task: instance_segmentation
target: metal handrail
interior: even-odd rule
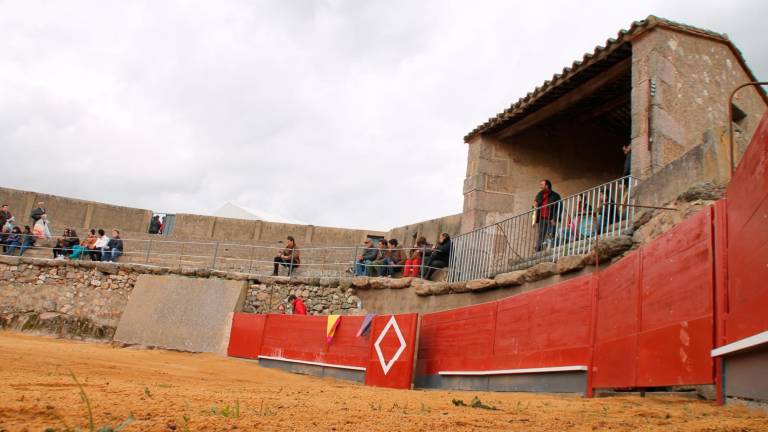
[[[124,244],[124,249],[119,260],[143,264],[156,264],[167,265],[171,261],[178,265],[192,265],[200,268],[213,270],[222,269],[234,269],[255,275],[272,273],[258,270],[260,264],[271,268],[275,263],[272,255],[287,249],[285,245],[279,244],[271,246],[210,241],[195,241],[125,238],[121,238]],[[294,275],[294,267],[320,269],[321,276],[354,277],[353,273],[347,272],[350,268],[354,269],[361,246],[330,246],[326,247],[297,247],[296,250],[302,253],[302,261],[296,265],[293,261],[286,263],[289,269],[289,277]],[[63,245],[56,248],[55,243],[59,240],[77,240],[84,242],[83,238],[72,236],[53,236],[49,238],[41,238],[33,234],[16,234],[22,240],[14,246],[14,255],[19,253],[27,238],[33,238],[37,244],[33,244],[24,249],[51,250],[63,250],[65,259],[73,255],[75,245]],[[424,246],[417,247],[399,247],[395,249],[403,252],[403,262],[396,266],[402,269],[411,251],[421,251],[424,256],[426,250]],[[74,259],[85,259],[93,254],[101,255],[101,249],[85,249]],[[171,252],[154,249],[159,244],[175,244],[180,246],[179,251]],[[423,260],[419,267],[419,273],[422,277],[428,269],[438,270],[439,268],[426,265]],[[390,265],[370,262],[365,264],[365,268],[384,268]],[[231,256],[231,252],[241,247],[248,258],[241,256]],[[146,248],[132,247],[126,251],[126,245],[146,243]],[[211,255],[200,254],[201,248],[213,251]],[[5,254],[5,248],[9,246],[3,243],[1,253]],[[264,258],[264,254],[269,254],[269,259]],[[257,256],[257,251],[261,251],[261,256]]]
[[[639,180],[631,176],[626,176],[565,197],[559,201],[529,210],[490,225],[476,229],[453,238],[451,255],[448,273],[448,282],[456,282],[491,277],[499,273],[525,268],[544,261],[554,262],[565,256],[586,254],[593,250],[595,239],[618,235],[623,230],[629,228],[634,216],[634,190]],[[551,217],[537,222],[535,218],[541,215],[542,209],[548,209]]]

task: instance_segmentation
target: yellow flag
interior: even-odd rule
[[[328,344],[331,342],[335,334],[335,332],[340,323],[340,315],[329,315],[327,322],[327,334],[326,336]]]

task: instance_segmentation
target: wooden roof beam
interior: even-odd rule
[[[501,130],[496,136],[501,139],[506,139],[542,122],[557,113],[575,104],[604,86],[612,83],[631,71],[631,66],[632,58],[630,57],[612,66],[559,98],[513,124]]]

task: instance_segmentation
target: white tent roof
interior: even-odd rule
[[[301,221],[280,216],[238,205],[231,202],[227,202],[212,215],[212,216],[251,220],[260,220],[270,222],[296,224],[306,225],[306,223]]]

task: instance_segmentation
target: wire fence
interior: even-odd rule
[[[369,248],[361,246],[299,247],[292,249],[280,244],[274,246],[242,244],[218,241],[193,241],[171,240],[161,237],[146,239],[123,239],[123,250],[115,261],[169,267],[190,267],[270,276],[277,268],[279,274],[288,276],[351,277],[359,275],[372,276],[395,276],[402,273],[406,265],[406,259],[418,250],[422,257],[429,257],[433,250],[428,247],[399,247],[378,252],[374,260],[362,261],[358,258]],[[17,234],[18,241],[8,245],[2,238],[2,253],[6,255],[19,255],[30,256],[30,249],[35,257],[52,258],[68,260],[85,260],[108,261],[112,258],[111,250],[100,248],[79,249],[84,239],[77,237],[65,237],[39,238],[33,235]],[[431,266],[422,258],[417,265],[413,265],[413,276],[424,277],[432,270],[440,270]],[[396,251],[400,251],[403,256],[402,262],[392,264],[383,260]],[[276,258],[284,252],[299,255],[299,261],[288,259],[276,263]]]
[[[447,278],[450,283],[492,277],[497,274],[525,268],[546,261],[554,262],[565,256],[588,254],[592,249],[596,239],[619,236],[621,232],[631,226],[634,215],[634,192],[638,183],[636,178],[627,176],[564,198],[557,202],[533,209],[505,220],[453,238],[449,270]]]

